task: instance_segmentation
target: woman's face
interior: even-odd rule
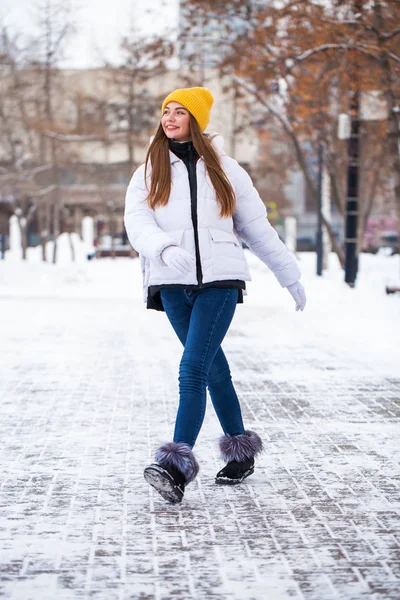
[[[168,138],[182,142],[191,140],[190,131],[189,111],[177,102],[169,102],[165,108],[162,117],[161,122],[164,132]]]

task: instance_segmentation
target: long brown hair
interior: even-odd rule
[[[202,134],[196,120],[189,113],[191,137],[194,147],[199,155],[204,161],[212,184],[216,193],[216,199],[221,208],[220,217],[230,217],[235,210],[236,200],[234,191],[230,182],[222,168],[220,158],[213,146],[210,137],[206,134]],[[171,169],[168,139],[160,123],[146,155],[145,168],[145,178],[147,179],[148,164],[151,163],[151,178],[150,189],[147,200],[151,208],[167,205],[171,190]]]

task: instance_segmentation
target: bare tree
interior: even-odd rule
[[[60,175],[57,137],[53,134],[57,132],[57,115],[59,107],[55,103],[62,101],[58,65],[64,54],[65,43],[74,31],[71,8],[73,3],[56,0],[40,0],[36,5],[36,10],[38,17],[38,34],[31,44],[32,57],[29,63],[32,72],[36,73],[39,87],[41,93],[36,102],[36,130],[40,138],[40,163],[50,162],[51,166],[50,175],[54,189],[50,197],[52,206],[52,225],[54,242],[53,253],[53,263],[57,262],[57,240],[60,233],[61,199],[59,181]],[[41,237],[43,249],[49,236],[50,206],[48,205],[41,213]]]
[[[196,29],[196,14],[200,10],[209,15],[208,25],[219,34],[221,46],[219,65],[222,73],[235,72],[238,85],[250,95],[253,101],[252,110],[260,113],[260,119],[274,119],[290,141],[298,164],[304,175],[310,197],[317,201],[317,186],[309,167],[308,147],[316,155],[319,144],[324,143],[332,185],[333,198],[339,213],[343,214],[344,199],[343,184],[343,166],[347,149],[338,142],[336,133],[338,113],[348,110],[348,103],[356,82],[359,90],[386,90],[385,95],[392,94],[391,112],[398,117],[395,107],[399,105],[398,86],[393,75],[393,68],[400,60],[395,42],[400,32],[398,25],[400,4],[387,2],[364,3],[352,0],[344,0],[321,3],[313,0],[285,1],[279,3],[255,2],[244,3],[237,0],[222,0],[217,3],[206,0],[185,0],[183,4],[189,33],[191,25]],[[387,138],[383,134],[375,142],[375,160],[371,161],[372,174],[364,208],[369,212],[381,182]],[[329,223],[323,219],[334,249],[343,265],[343,251],[336,241]],[[395,116],[389,118],[392,141],[390,146],[392,155],[396,156],[394,145]],[[397,184],[396,165],[391,172]],[[354,18],[354,6],[360,6],[360,10]],[[383,20],[379,25],[379,10]]]
[[[146,84],[167,71],[167,64],[173,53],[173,43],[163,38],[142,39],[133,28],[128,35],[123,37],[120,44],[121,62],[113,68],[109,63],[105,63],[111,74],[111,83],[116,92],[114,101],[108,101],[108,117],[110,129],[124,133],[129,165],[132,166],[135,162],[135,146],[140,135],[148,132],[154,125],[154,117],[158,100],[154,97]]]

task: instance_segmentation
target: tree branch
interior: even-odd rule
[[[256,98],[256,100],[270,112],[281,124],[292,142],[297,160],[306,182],[307,189],[311,195],[316,206],[317,204],[317,192],[308,172],[305,158],[295,133],[288,119],[275,107],[257,91],[255,87],[236,75],[234,80]],[[344,257],[343,252],[337,242],[331,225],[326,218],[322,216],[323,223],[328,233],[332,246],[338,257],[340,263],[343,268],[344,265]]]
[[[387,40],[392,38],[400,34],[400,27],[396,29],[389,33],[384,33],[380,34],[380,37],[383,39]]]

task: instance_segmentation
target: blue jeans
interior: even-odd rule
[[[161,298],[167,316],[184,348],[179,370],[179,404],[174,433],[174,442],[184,442],[193,448],[204,419],[206,407],[206,388],[208,387],[215,411],[225,434],[238,435],[245,433],[240,406],[232,381],[229,365],[221,347],[222,342],[233,318],[238,298],[238,290],[234,288],[204,288],[200,290],[180,289],[161,289]]]

